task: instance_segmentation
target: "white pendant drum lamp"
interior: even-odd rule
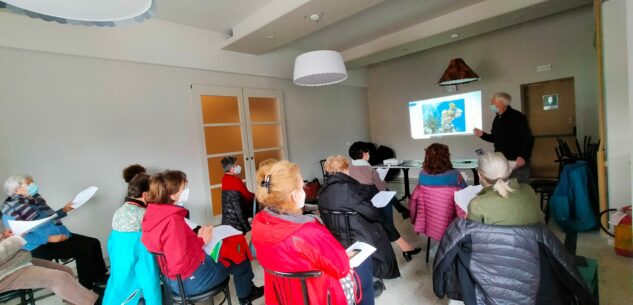
[[[12,12],[47,21],[52,21],[64,24],[95,25],[96,26],[114,26],[129,21],[142,21],[149,18],[155,5],[154,0],[51,0],[47,1],[35,0],[0,0],[0,8],[5,8]]]
[[[322,86],[334,84],[347,80],[348,76],[342,56],[339,52],[330,50],[319,50],[300,54],[295,61],[293,83],[300,86]]]

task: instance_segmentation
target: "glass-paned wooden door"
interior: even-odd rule
[[[242,98],[242,90],[238,88],[217,88],[213,90],[203,90],[196,94],[199,98],[201,108],[205,147],[206,163],[213,216],[221,213],[221,183],[224,172],[221,162],[222,158],[229,156],[237,157],[237,162],[243,169],[241,176],[245,182],[251,172],[249,163],[244,160],[249,157],[248,146],[245,127],[243,123],[244,113]]]
[[[244,98],[247,105],[247,119],[249,142],[251,153],[249,160],[251,164],[250,167],[254,178],[261,161],[272,158],[280,160],[287,159],[287,152],[282,99],[282,95],[281,91],[275,90],[251,89],[244,89]],[[251,186],[253,189],[257,186],[256,182],[251,181]]]

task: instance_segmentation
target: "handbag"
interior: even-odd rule
[[[316,202],[318,198],[319,192],[321,188],[321,184],[317,178],[312,179],[314,180],[308,182],[304,182],[304,184],[303,188],[306,194],[306,201],[307,203]]]

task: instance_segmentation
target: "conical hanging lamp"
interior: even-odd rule
[[[480,80],[480,77],[466,64],[462,58],[456,58],[451,60],[447,68],[438,82],[438,86],[448,86],[468,83]]]

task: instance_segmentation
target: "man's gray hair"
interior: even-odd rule
[[[497,92],[492,95],[492,99],[501,99],[507,107],[508,106],[512,103],[511,102],[512,99],[511,95],[505,92]]]
[[[224,172],[229,172],[234,165],[236,164],[237,158],[233,157],[234,156],[230,156],[222,159],[221,162]]]
[[[30,176],[24,175],[15,175],[10,177],[5,181],[4,186],[4,190],[7,195],[10,196],[14,195],[17,188],[21,186],[22,182],[25,180],[30,178]]]

